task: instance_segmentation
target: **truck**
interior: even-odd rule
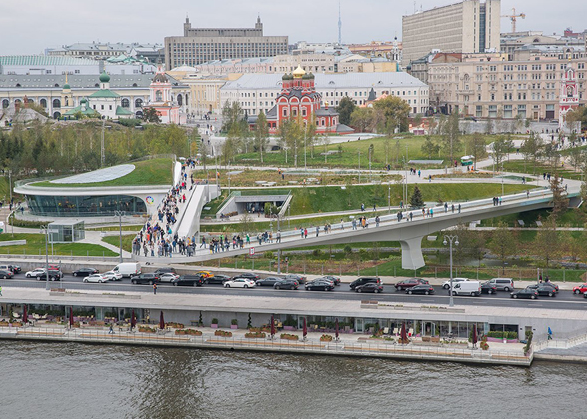
[[[121,263],[112,269],[115,273],[119,273],[124,277],[132,278],[133,276],[137,276],[141,274],[141,267],[140,263],[132,262],[127,262],[125,263]]]
[[[456,295],[460,295],[481,296],[481,287],[479,281],[463,281],[461,282],[453,283],[452,294],[456,296]]]

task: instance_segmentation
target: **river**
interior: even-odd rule
[[[587,365],[537,362],[529,369],[503,366],[472,366],[453,363],[433,363],[398,361],[384,359],[317,356],[166,348],[10,341],[0,341],[0,370],[1,374],[0,417],[5,418],[199,418],[253,418],[257,419],[290,418],[483,418],[586,418],[582,401]]]

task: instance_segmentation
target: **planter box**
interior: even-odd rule
[[[211,324],[211,328],[216,329],[218,328],[218,324]]]
[[[238,329],[238,325],[231,325],[230,328],[233,329]]]

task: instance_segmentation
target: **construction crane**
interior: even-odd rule
[[[510,18],[510,19],[512,23],[512,33],[515,33],[516,31],[516,24],[517,18],[520,18],[525,19],[525,13],[516,14],[516,9],[514,8],[512,8],[512,14],[510,15],[503,15],[500,17],[505,17]]]

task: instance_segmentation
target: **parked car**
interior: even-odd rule
[[[467,278],[453,278],[452,283],[453,281],[453,286],[456,282],[460,282],[469,281],[469,279]],[[443,283],[443,289],[448,290],[450,287],[450,280],[448,280]]]
[[[527,288],[532,289],[537,291],[539,296],[544,296],[555,297],[557,293],[556,289],[543,283],[541,284],[534,284],[527,287]]]
[[[47,275],[45,268],[36,268],[35,270],[27,272],[25,275],[28,278],[35,278],[38,280],[46,280]],[[49,269],[49,280],[53,281],[61,279],[62,275],[61,271],[56,270],[52,269]]]
[[[173,286],[203,286],[204,280],[202,276],[198,274],[194,275],[185,275],[176,277],[170,281]]]
[[[406,293],[411,295],[412,294],[423,294],[425,295],[434,294],[435,292],[434,288],[431,285],[427,284],[419,284],[411,287],[406,290]]]
[[[379,284],[374,282],[370,282],[363,285],[358,285],[360,286],[355,287],[355,292],[362,293],[379,293],[383,292],[383,286]]]
[[[214,276],[214,274],[212,272],[203,270],[196,273],[202,276],[202,278],[210,278]]]
[[[518,298],[536,299],[538,297],[538,293],[536,290],[529,288],[525,288],[510,293],[511,298],[517,299]]]
[[[27,271],[25,274],[25,277],[28,278],[37,277],[37,276],[42,274],[45,272],[45,268],[37,268],[31,271]]]
[[[176,273],[175,269],[172,267],[161,267],[154,271],[154,273],[159,275],[160,276],[165,273]]]
[[[207,284],[222,284],[227,281],[231,279],[231,277],[226,275],[221,275],[217,274],[211,277],[205,278],[204,277],[204,282]]]
[[[110,281],[121,281],[123,276],[122,274],[114,271],[108,271],[102,274],[102,275],[108,279]]]
[[[223,284],[225,288],[232,288],[230,287],[239,288],[251,288],[255,287],[256,284],[254,280],[247,278],[242,277],[238,277],[227,281]]]
[[[403,290],[422,284],[430,284],[427,280],[419,278],[413,278],[409,279],[403,280],[395,284],[395,287],[397,291]]]
[[[463,281],[461,282],[453,283],[452,295],[464,295],[477,296],[477,297],[481,295],[481,287],[479,281]],[[451,291],[449,289],[449,294]]]
[[[540,284],[546,286],[551,287],[556,290],[557,293],[559,290],[559,286],[556,284],[550,281],[545,281]]]
[[[357,287],[368,283],[374,283],[379,284],[381,283],[380,278],[376,277],[360,277],[350,283],[350,289],[353,290]]]
[[[257,286],[269,286],[273,287],[276,283],[280,281],[285,278],[271,277],[265,277],[267,278],[262,278],[255,281]]]
[[[124,277],[128,277],[131,278],[142,273],[140,263],[132,262],[128,262],[124,263],[120,263],[111,270],[116,273],[120,274]]]
[[[334,290],[335,286],[334,285],[331,281],[323,279],[316,279],[314,280],[306,283],[305,285],[305,289],[311,291],[330,291]]]
[[[171,272],[166,272],[168,273],[164,273],[160,274],[159,279],[160,282],[166,282],[170,283],[175,279],[179,278],[181,276]]]
[[[21,271],[21,267],[17,265],[5,264],[0,264],[0,270],[5,270],[10,271],[15,274],[20,273]]]
[[[108,278],[107,278],[101,274],[93,274],[86,276],[83,280],[83,282],[90,283],[102,283],[109,282]]]
[[[14,274],[12,271],[5,269],[0,269],[0,278],[5,279],[9,279],[13,278]]]
[[[497,289],[496,285],[491,283],[488,281],[487,281],[481,284],[481,291],[482,293],[491,294],[496,294],[497,290]]]
[[[573,289],[573,293],[578,295],[579,294],[585,294],[583,293],[587,292],[587,284],[582,284],[578,286],[575,286]]]
[[[273,286],[273,288],[278,290],[280,289],[284,289],[297,290],[299,286],[299,282],[295,279],[283,278],[276,282]]]
[[[143,273],[139,275],[132,277],[131,282],[134,284],[148,284],[152,285],[156,283],[159,283],[160,279],[158,275],[159,274],[151,273]]]
[[[508,292],[515,289],[513,279],[509,278],[494,278],[490,280],[489,281],[489,282],[496,285],[498,291],[503,291],[501,290]]]
[[[73,276],[76,277],[83,277],[95,274],[100,272],[97,269],[93,268],[81,268],[72,272]]]
[[[339,286],[341,282],[340,278],[335,276],[327,275],[320,278],[325,279],[332,281],[333,282],[335,286]]]
[[[260,277],[260,276],[256,274],[247,272],[245,272],[235,276],[232,278],[233,280],[237,278],[244,278],[249,279],[255,281],[261,278]]]
[[[296,280],[298,283],[299,284],[304,284],[306,281],[306,277],[301,275],[295,274],[288,274],[283,278],[288,279]]]

